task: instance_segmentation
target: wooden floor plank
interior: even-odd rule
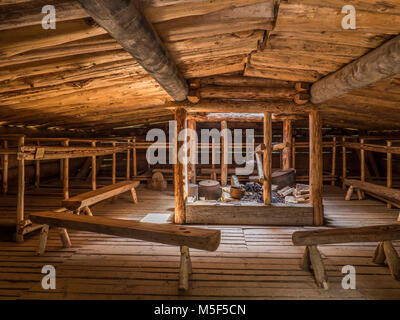
[[[292,246],[291,236],[293,232],[301,230],[312,230],[314,227],[266,226],[204,226],[208,228],[221,230],[221,245],[215,253],[191,249],[193,272],[189,292],[183,296],[178,293],[179,267],[179,251],[177,247],[80,231],[70,231],[72,248],[62,249],[57,230],[50,230],[46,254],[40,257],[35,255],[39,234],[32,234],[24,243],[0,242],[0,299],[240,299],[400,299],[400,282],[393,280],[387,267],[374,264],[371,259],[377,243],[357,243],[320,246],[330,285],[330,290],[319,289],[315,283],[312,274],[299,268],[304,248]],[[386,208],[385,204],[374,199],[345,201],[341,188],[328,186],[324,190],[324,203],[327,227],[354,227],[365,225],[395,223],[399,210]],[[159,193],[139,186],[137,192],[140,202],[134,205],[127,193],[112,201],[105,201],[93,207],[93,215],[138,221],[150,213],[173,213],[174,201],[172,188]],[[62,191],[59,187],[29,190],[25,200],[27,213],[57,208],[62,198]],[[41,269],[46,263],[55,266],[57,274],[57,290],[43,290],[41,286]],[[357,290],[345,290],[341,288],[342,275],[341,270],[344,265],[353,265],[357,273]],[[15,218],[15,194],[0,198],[0,220]],[[78,194],[86,189],[72,189],[71,194]],[[400,251],[400,241],[394,241],[394,247]]]

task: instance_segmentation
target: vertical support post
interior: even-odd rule
[[[127,151],[126,166],[126,179],[129,180],[130,178],[130,150],[129,145],[130,147],[130,141],[132,140],[127,140],[127,145],[128,147]]]
[[[291,147],[292,141],[292,121],[289,119],[284,119],[283,122],[283,142],[285,146],[282,151],[282,168],[284,169],[288,169],[290,168],[291,160],[291,151],[292,151]]]
[[[191,173],[190,177],[190,182],[194,184],[196,183],[196,178],[197,180],[196,173],[196,148],[197,146],[195,137],[191,134],[196,131],[196,122],[194,119],[190,119],[186,122],[188,122],[188,129],[191,129],[190,142],[190,170],[189,170]]]
[[[347,177],[347,169],[346,152],[346,148],[345,144],[346,142],[346,138],[344,137],[342,137],[342,189],[344,190],[346,189],[345,180]]]
[[[19,152],[21,157],[18,161],[18,182],[17,205],[16,229],[16,242],[20,243],[24,241],[23,231],[24,223],[24,203],[25,181],[25,164],[24,155],[21,149],[24,147],[25,137],[23,136],[18,138],[18,154]]]
[[[392,188],[392,154],[390,151],[391,145],[392,147],[392,143],[391,141],[387,141],[388,152],[387,153],[387,186],[388,188]],[[389,203],[387,203],[387,208],[392,208],[392,205]]]
[[[116,182],[116,152],[113,152],[112,157],[112,184],[115,184]],[[112,143],[113,148],[117,147],[116,146],[116,142],[114,140]]]
[[[331,177],[332,175],[331,181],[331,185],[334,186],[335,184],[336,166],[336,157],[337,143],[337,139],[335,135],[333,138],[332,144],[333,142],[332,149],[332,164]]]
[[[361,173],[361,177],[360,177],[362,182],[365,182],[366,173],[365,160],[365,154],[364,145],[365,141],[364,139],[360,139],[360,161]],[[358,191],[360,196],[359,195],[360,200],[364,198],[364,194],[363,191],[359,190],[356,191]]]
[[[91,167],[92,171],[91,178],[92,190],[96,190],[97,186],[96,185],[96,177],[97,173],[96,164],[96,156],[92,156],[91,160]],[[94,149],[96,146],[96,141],[92,141],[91,144],[91,145]]]
[[[296,169],[294,168],[296,168],[295,163],[296,165],[295,159],[296,145],[295,147],[296,141],[294,136],[292,139],[292,168]]]
[[[179,133],[185,128],[186,110],[183,108],[176,108],[175,111],[176,131],[174,135],[174,139],[176,140],[176,150],[174,150],[174,157],[175,161],[174,166],[174,177],[175,199],[175,209],[174,222],[177,224],[183,224],[185,221],[185,211],[184,188],[183,164],[180,160],[178,156],[178,152],[182,148],[184,141],[179,141],[178,138]]]
[[[365,154],[364,145],[365,141],[364,139],[360,139],[360,159],[361,181],[364,182],[365,182]]]
[[[263,190],[263,199],[265,205],[270,205],[272,197],[271,192],[271,184],[272,162],[272,117],[270,112],[264,112],[264,116],[263,129],[265,149],[263,153],[263,169],[264,173]]]
[[[189,182],[188,175],[189,177],[188,170],[188,139],[187,122],[186,117],[185,115],[184,123],[184,127],[185,133],[182,151],[183,151],[183,155],[182,156],[185,160],[182,162],[183,166],[183,173],[184,193],[184,200],[185,204],[188,197],[189,187]]]
[[[39,188],[40,186],[40,160],[35,160],[35,188]],[[38,140],[37,145],[38,146],[40,146],[40,142]]]
[[[8,159],[9,159],[7,154],[6,153],[3,157],[3,194],[7,194],[8,190]],[[6,139],[4,142],[4,148],[6,152],[8,149],[8,142]]]
[[[217,156],[215,148],[212,145],[211,151],[212,155],[211,153],[212,161],[212,169],[216,169],[216,166],[215,165]],[[217,178],[217,173],[214,171],[212,171],[211,176],[211,180],[215,180],[216,182]]]
[[[136,145],[136,137],[133,138],[132,156],[133,175],[133,177],[136,177],[137,175],[137,162]]]
[[[310,196],[311,202],[313,206],[314,216],[314,225],[323,225],[324,221],[323,206],[322,202],[323,186],[323,162],[322,155],[323,157],[322,148],[322,124],[320,112],[316,110],[312,110],[309,115],[309,121],[310,147],[310,163],[309,170],[310,182],[309,180],[310,188]]]
[[[227,145],[228,141],[227,136],[227,121],[223,120],[222,122],[221,120],[221,186],[225,186],[227,185],[228,177],[228,164],[227,151],[228,153]]]
[[[65,158],[63,162],[63,195],[64,199],[68,199],[69,197],[69,159],[67,158]],[[68,145],[69,147],[69,140],[65,140],[67,141],[63,141],[63,146],[67,147]]]
[[[64,159],[60,159],[59,161],[60,175],[60,182],[64,181],[63,180],[63,171],[64,163]],[[61,142],[61,146],[63,146],[63,142]]]

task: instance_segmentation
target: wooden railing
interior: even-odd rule
[[[0,153],[3,157],[3,193],[8,193],[8,181],[9,159],[10,155],[16,156],[18,163],[18,190],[17,188],[16,238],[17,242],[23,242],[25,234],[34,230],[31,226],[30,221],[24,217],[25,174],[25,160],[33,160],[35,168],[35,186],[40,188],[40,161],[47,160],[60,160],[60,176],[63,186],[63,195],[64,199],[69,199],[69,159],[86,157],[91,158],[91,178],[92,190],[97,190],[96,179],[97,174],[96,165],[96,156],[113,155],[112,176],[112,184],[116,183],[116,153],[121,152],[127,152],[126,178],[130,179],[130,149],[132,149],[133,159],[133,168],[134,176],[137,172],[136,165],[136,141],[134,137],[106,139],[81,139],[59,138],[38,138],[26,137],[23,135],[4,135],[0,137],[3,148],[0,149]],[[70,146],[75,143],[82,144],[90,144],[90,146]],[[11,140],[15,143],[16,147],[10,147]],[[104,146],[104,144],[112,144],[112,146]],[[61,146],[53,145],[60,143]]]

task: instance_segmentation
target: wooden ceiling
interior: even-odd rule
[[[124,49],[90,18],[76,1],[64,0],[1,0],[0,5],[0,125],[21,125],[44,128],[50,127],[100,131],[143,124],[162,122],[172,118],[172,112],[162,106],[171,99],[160,86]],[[373,0],[356,0],[351,2],[357,9],[357,30],[342,30],[340,9],[349,1],[341,0],[288,0],[284,1],[240,0],[141,0],[141,7],[185,79],[189,79],[221,74],[233,74],[279,80],[313,82],[338,69],[370,51],[400,32],[400,3],[396,0],[378,2]],[[396,112],[400,101],[400,77],[394,77],[322,104],[324,123],[333,126],[366,129],[400,129],[400,113]],[[56,5],[57,25],[56,30],[44,30],[41,26],[41,7],[48,4]]]

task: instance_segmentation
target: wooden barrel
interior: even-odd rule
[[[207,200],[217,200],[221,197],[222,191],[219,182],[214,180],[204,180],[199,182],[198,186],[198,190],[199,198],[203,197]]]

